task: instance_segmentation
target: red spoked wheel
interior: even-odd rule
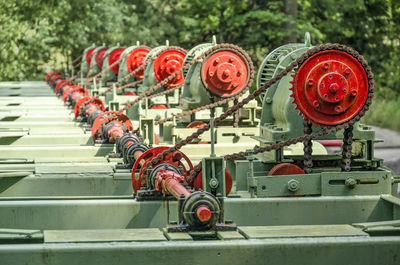
[[[85,57],[86,61],[86,62],[90,67],[91,62],[91,58],[93,53],[95,49],[96,48],[92,48],[88,50]]]
[[[186,52],[180,49],[174,48],[171,47],[160,54],[155,60],[153,65],[153,69],[155,74],[156,79],[160,82],[177,71],[181,69],[186,55]],[[184,81],[183,77],[183,73],[181,72],[173,79],[164,86],[170,88],[177,86],[182,85]]]
[[[143,178],[143,168],[145,168],[147,164],[151,162],[152,158],[156,157],[158,154],[162,154],[162,153],[170,148],[166,146],[160,146],[156,147],[150,149],[145,152],[136,160],[132,170],[131,179],[132,177],[132,186],[135,192],[135,193],[139,190],[146,185],[147,180]],[[184,173],[184,177],[187,177],[189,173],[193,168],[193,166],[190,160],[185,154],[178,150],[168,155],[160,162],[158,164],[152,165],[153,168],[160,164],[166,163],[174,166],[177,168],[180,166],[182,166]],[[137,179],[135,172],[140,168],[140,170]],[[140,163],[144,164],[140,167]],[[140,162],[144,160],[145,162]]]
[[[69,94],[73,92],[76,89],[81,88],[77,85],[68,85],[64,90],[62,97],[63,102],[66,102],[67,99]]]
[[[126,132],[131,131],[133,131],[133,126],[130,120],[127,116],[123,114],[119,114],[115,111],[108,111],[103,113],[98,117],[97,117],[93,124],[92,129],[92,137],[93,141],[95,141],[99,138],[102,133],[102,125],[105,118],[111,115],[117,115],[115,116],[115,120],[125,126]]]
[[[120,59],[121,54],[122,54],[125,49],[123,48],[118,48],[114,50],[113,50],[109,56],[108,58],[108,62],[110,66]],[[116,74],[118,74],[119,68],[119,63],[110,68]]]
[[[248,84],[250,77],[250,67],[251,63],[247,57],[236,49],[222,48],[214,51],[205,58],[200,70],[201,80],[205,88],[209,90],[213,94],[220,97],[231,97],[241,92]]]
[[[369,88],[367,74],[360,62],[350,54],[343,51],[333,49],[322,51],[313,55],[304,62],[295,73],[292,88],[294,100],[293,101],[300,112],[310,123],[323,126],[335,126],[346,122],[358,114],[366,102]]]
[[[79,100],[76,104],[74,108],[74,112],[75,118],[77,118],[79,114],[79,112],[81,108],[87,102],[93,99],[93,97],[89,96],[87,96]],[[96,106],[99,110],[104,111],[105,108],[103,103],[101,99],[97,98],[96,98],[89,104]]]
[[[105,47],[101,49],[97,52],[97,53],[95,58],[97,66],[101,69],[103,64],[104,56],[106,52],[108,49],[109,48]]]
[[[131,73],[141,66],[145,61],[146,56],[147,56],[151,49],[151,48],[144,46],[140,46],[132,51],[127,57],[126,63],[129,73]],[[144,69],[143,69],[136,73],[135,73],[134,77],[141,79],[144,77]]]
[[[50,72],[46,75],[45,80],[46,82],[50,82],[49,81],[52,75],[57,74],[56,72]]]
[[[268,176],[287,175],[305,174],[304,170],[297,166],[293,164],[289,163],[282,163],[276,165],[269,171]]]
[[[232,188],[233,183],[233,179],[232,176],[227,168],[225,168],[225,195],[228,196]],[[203,189],[203,183],[202,176],[202,172],[200,172],[196,177],[193,182],[193,186],[195,190],[198,190]]]
[[[63,80],[57,84],[55,88],[55,92],[58,96],[61,87],[65,85],[68,85],[69,84],[67,80]]]

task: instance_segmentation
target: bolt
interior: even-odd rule
[[[314,100],[313,102],[313,106],[316,108],[318,108],[320,106],[320,102],[319,104],[318,100]]]
[[[342,112],[342,107],[340,106],[336,106],[335,108],[335,112],[339,113]]]
[[[323,70],[328,70],[329,68],[329,64],[327,63],[326,62],[323,66]]]
[[[219,184],[217,179],[213,178],[209,181],[209,183],[210,187],[214,189],[218,187]]]
[[[347,89],[345,88],[343,88],[343,92],[346,93],[347,91]]]
[[[328,95],[326,94],[324,94],[324,98],[327,99],[328,97]]]
[[[356,89],[352,89],[351,92],[351,94],[354,98],[358,93],[358,91]]]
[[[350,177],[345,180],[345,184],[348,188],[352,189],[355,188],[355,187],[357,183],[357,181],[353,178]]]
[[[329,85],[329,92],[332,94],[336,94],[337,90],[339,87],[339,85],[337,83],[333,83]]]
[[[217,65],[219,62],[220,61],[219,58],[216,58],[213,63],[215,64],[213,65]]]
[[[309,87],[310,86],[313,86],[314,83],[312,79],[311,78],[308,82]]]
[[[241,74],[241,71],[238,71],[237,74],[238,77],[241,76],[242,72]]]
[[[324,87],[325,86],[324,83],[320,83],[322,84],[319,86]]]
[[[344,73],[346,76],[351,74],[351,70],[348,68],[346,69],[345,69]]]
[[[214,72],[209,72],[209,76],[212,77],[214,74]]]
[[[229,58],[229,62],[232,63],[234,61],[233,58]]]
[[[225,77],[225,78],[229,76],[230,75],[230,71],[231,70],[227,69],[223,71],[223,77]]]
[[[232,84],[232,88],[233,86],[234,88],[238,86],[238,82],[237,84],[236,82]]]
[[[299,181],[298,181],[294,179],[290,179],[292,180],[288,181],[287,186],[288,190],[292,192],[295,192],[299,190],[300,186],[300,185]]]

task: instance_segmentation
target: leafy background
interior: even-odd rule
[[[259,65],[268,52],[296,37],[301,42],[306,31],[310,32],[314,44],[336,42],[348,45],[359,51],[369,62],[375,74],[377,91],[373,111],[368,112],[367,120],[375,124],[400,130],[400,100],[396,100],[400,93],[400,43],[399,39],[400,27],[400,0],[297,0],[297,21],[285,12],[288,5],[293,5],[294,0],[248,0],[244,1],[226,0],[83,0],[0,0],[0,80],[42,80],[49,69],[62,70],[70,67],[71,61],[80,55],[82,50],[93,43],[112,45],[118,42],[122,45],[130,46],[138,41],[152,47],[162,44],[168,39],[172,45],[177,45],[189,49],[195,45],[210,40],[213,34],[217,36],[218,42],[227,42],[237,44],[246,50],[254,60],[255,65]],[[382,111],[391,110],[387,118],[382,117]],[[292,26],[292,30],[287,28],[288,23]]]

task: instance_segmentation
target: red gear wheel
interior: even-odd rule
[[[289,163],[283,163],[275,165],[270,171],[269,170],[268,176],[287,175],[290,175],[305,174],[304,170],[297,166],[293,164]]]
[[[91,57],[95,49],[96,48],[92,48],[88,50],[85,57],[86,57],[86,61],[89,66],[90,66],[91,61]]]
[[[223,49],[218,49],[206,57],[201,67],[201,80],[206,89],[215,95],[222,97],[230,97],[235,95],[242,91],[246,86],[249,80],[249,63],[244,55],[235,50],[227,48],[221,48]]]
[[[115,120],[120,123],[124,125],[126,130],[129,131],[133,131],[133,126],[130,120],[126,115],[122,114],[118,114],[118,112],[114,111],[108,111],[103,113],[98,117],[97,117],[92,126],[92,138],[94,142],[98,139],[102,132],[101,130],[102,128],[103,120],[107,117],[112,114],[116,115]]]
[[[80,108],[87,102],[93,99],[93,97],[89,96],[87,96],[79,100],[76,104],[74,108],[74,113],[76,119],[78,117]],[[104,111],[105,108],[103,102],[100,98],[95,98],[90,104],[95,105],[100,109],[98,110]]]
[[[131,73],[144,64],[146,56],[147,56],[151,49],[151,48],[143,46],[142,46],[135,49],[129,54],[127,58],[126,63],[129,73]],[[144,69],[143,69],[136,73],[135,73],[134,77],[139,78],[141,78],[140,79],[144,77]]]
[[[116,48],[118,49],[113,50],[109,56],[108,58],[108,62],[110,66],[114,63],[119,60],[121,55],[125,49],[123,48]],[[110,68],[116,74],[118,74],[119,68],[119,63]]]
[[[166,78],[182,68],[183,64],[186,54],[186,52],[182,50],[174,48],[170,48],[158,54],[158,57],[154,61],[153,68],[156,79],[160,82]],[[182,71],[177,76],[166,84],[165,87],[170,88],[182,85],[184,81]]]
[[[142,179],[143,173],[143,169],[146,168],[147,163],[151,163],[152,158],[156,157],[158,154],[162,154],[162,153],[170,148],[167,146],[159,146],[150,149],[145,152],[136,160],[134,165],[132,169],[131,180],[132,178],[132,186],[135,193],[142,187],[145,185],[143,177]],[[177,150],[171,154],[168,154],[163,160],[156,164],[151,166],[155,167],[160,164],[166,163],[174,166],[177,168],[182,165],[185,179],[191,170],[193,170],[193,166],[190,160],[183,152]],[[136,171],[140,166],[140,161],[145,159],[145,162],[139,171],[138,178],[136,178]],[[183,158],[184,162],[180,162]]]
[[[109,48],[105,47],[101,49],[97,52],[95,59],[98,67],[101,69],[103,64],[104,56],[106,52],[108,49]]]
[[[323,126],[335,126],[346,122],[358,114],[366,102],[369,88],[367,74],[360,62],[350,54],[337,50],[326,50],[315,54],[306,60],[295,73],[292,88],[293,94],[290,96],[294,97],[293,103],[303,116],[311,123]]]

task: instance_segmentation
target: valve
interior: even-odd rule
[[[144,46],[139,46],[139,47],[135,49],[127,56],[126,63],[129,73],[131,73],[144,64],[146,56],[150,52],[151,48]],[[136,73],[135,73],[134,77],[141,79],[144,77],[144,69],[140,71]]]

